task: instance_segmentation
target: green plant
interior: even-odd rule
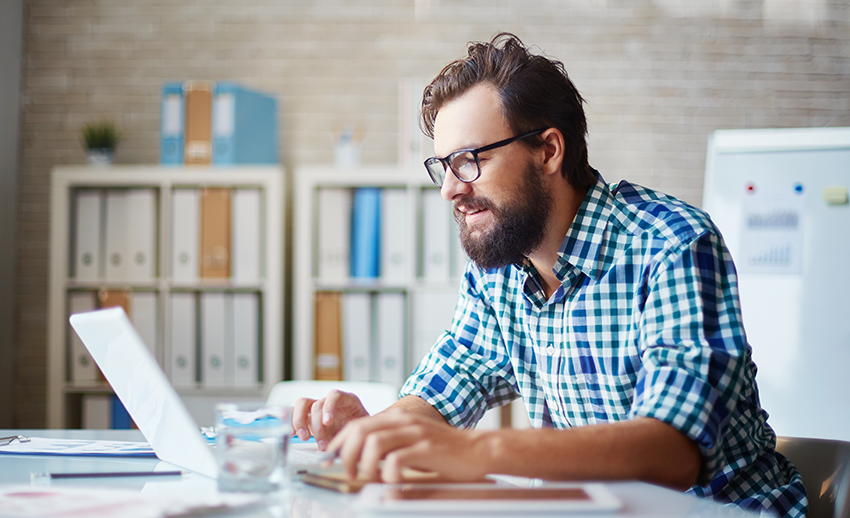
[[[83,144],[86,149],[109,149],[114,150],[120,140],[120,136],[113,122],[109,121],[103,121],[94,123],[88,123],[83,126],[81,130]]]

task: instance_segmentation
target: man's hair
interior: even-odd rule
[[[509,33],[499,33],[489,43],[473,42],[468,45],[468,56],[448,64],[424,90],[422,105],[422,128],[429,137],[434,137],[434,124],[438,111],[447,103],[459,97],[478,84],[491,84],[500,94],[502,113],[515,135],[540,129],[557,128],[564,135],[565,147],[562,173],[572,186],[578,189],[585,189],[596,183],[596,176],[588,164],[586,139],[587,125],[582,104],[584,100],[570,79],[562,63],[530,52],[517,36]],[[544,142],[538,135],[522,141],[527,145],[534,147],[542,146]]]

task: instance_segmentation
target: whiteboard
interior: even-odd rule
[[[717,131],[709,138],[703,205],[721,232],[737,266],[744,326],[758,369],[757,380],[763,408],[769,413],[768,422],[778,435],[850,440],[850,206],[845,199],[850,183],[850,128],[808,128],[804,129],[732,130]]]

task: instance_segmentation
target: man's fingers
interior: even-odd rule
[[[389,453],[384,457],[384,461],[380,469],[380,475],[382,480],[387,483],[400,483],[404,481],[404,472],[405,468],[410,468],[425,471],[438,471],[441,464],[432,465],[434,458],[434,453],[429,445],[428,441],[418,441],[405,447],[396,449]]]
[[[388,450],[384,445],[395,444],[396,439],[382,441],[381,437],[390,438],[402,428],[408,428],[416,423],[416,419],[412,416],[405,414],[379,414],[373,417],[352,421],[338,434],[334,438],[328,446],[328,451],[338,451],[344,468],[350,477],[356,477],[358,472],[358,464],[363,461],[363,449],[367,438],[385,431],[388,435],[378,435],[375,441],[367,468],[369,475],[377,477],[377,472],[372,465],[376,465]],[[402,432],[401,437],[406,433]]]
[[[325,403],[323,407],[323,414],[321,415],[322,423],[325,425],[330,425],[333,420],[335,410],[342,405],[343,396],[350,395],[337,389],[331,389],[325,397]]]
[[[360,462],[359,467],[361,472],[368,476],[370,480],[381,480],[381,470],[380,463],[389,453],[409,446],[420,440],[423,436],[421,427],[415,426],[407,426],[402,428],[380,430],[370,434],[365,438],[360,456]]]
[[[297,398],[293,406],[293,415],[292,424],[293,432],[296,433],[301,440],[307,440],[310,436],[310,426],[309,421],[310,409],[314,401],[314,400],[307,398]]]
[[[322,415],[325,399],[323,398],[314,401],[310,409],[309,425],[313,436],[316,438],[319,449],[324,450],[327,445],[327,442],[329,438],[326,433],[322,421]]]

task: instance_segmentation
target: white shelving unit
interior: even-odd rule
[[[448,215],[446,237],[453,243],[447,246],[451,257],[450,275],[436,280],[427,278],[423,273],[422,241],[427,222],[423,221],[423,195],[426,191],[435,196],[437,191],[422,167],[410,169],[386,166],[362,167],[348,169],[332,168],[303,168],[296,171],[294,181],[293,318],[293,378],[301,380],[313,379],[315,371],[315,346],[314,342],[315,310],[315,294],[320,291],[347,292],[402,292],[405,296],[405,377],[422,358],[422,345],[417,349],[417,325],[423,312],[434,314],[442,329],[449,328],[459,287],[460,265],[466,259],[456,254],[462,254],[450,214],[451,208],[449,202],[441,202]],[[348,278],[329,280],[319,276],[318,257],[319,236],[318,221],[320,208],[317,202],[320,189],[355,189],[360,187],[375,187],[385,189],[400,189],[407,193],[406,214],[398,214],[408,224],[403,236],[405,253],[408,259],[405,275],[387,281],[382,276],[369,280]],[[429,294],[448,302],[437,308],[420,307]],[[423,340],[430,340],[430,345],[435,343],[439,330]]]
[[[284,316],[283,276],[284,272],[284,170],[277,166],[237,166],[225,168],[193,167],[165,167],[164,166],[57,167],[52,172],[51,192],[49,309],[48,317],[48,428],[67,428],[81,422],[81,399],[88,394],[112,394],[106,383],[82,383],[73,381],[69,363],[68,294],[72,292],[110,290],[142,291],[156,294],[156,356],[170,376],[169,310],[172,293],[247,293],[258,294],[259,360],[257,383],[241,387],[229,386],[211,387],[197,383],[192,386],[177,387],[199,424],[205,425],[212,413],[212,405],[216,400],[265,399],[271,388],[283,376]],[[260,275],[256,280],[241,282],[231,278],[213,279],[200,277],[195,281],[177,281],[171,278],[172,216],[172,189],[222,188],[259,190],[261,203],[259,236],[260,242]],[[74,198],[76,191],[89,189],[120,190],[146,189],[155,193],[155,228],[156,263],[153,278],[138,281],[106,280],[102,278],[83,281],[71,276],[74,271],[73,246]]]

